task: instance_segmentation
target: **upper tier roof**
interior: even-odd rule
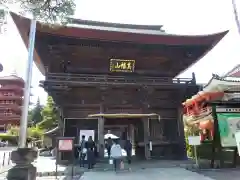
[[[170,47],[177,46],[187,47],[196,46],[201,46],[202,48],[201,52],[191,57],[184,57],[191,59],[186,63],[182,63],[184,67],[180,68],[178,73],[184,69],[188,68],[192,64],[202,57],[212,48],[225,36],[228,31],[210,35],[192,36],[187,36],[167,34],[161,30],[162,26],[133,25],[129,24],[125,24],[107,23],[92,21],[77,20],[73,20],[73,22],[78,24],[71,24],[67,26],[61,26],[56,28],[52,28],[47,25],[37,23],[37,34],[42,34],[41,37],[52,36],[60,38],[71,38],[83,40],[93,40],[101,42],[114,42],[129,43],[147,45],[166,45]],[[11,13],[14,21],[20,33],[22,38],[26,45],[28,44],[28,35],[30,24],[30,20],[26,18],[21,17],[13,13]],[[44,68],[43,63],[40,57],[41,56],[35,49],[35,55],[34,59],[38,67],[43,74],[45,72]],[[38,39],[36,43],[40,43]],[[189,53],[195,53],[194,51]],[[95,53],[91,53],[90,56]],[[189,52],[184,52],[187,54]]]

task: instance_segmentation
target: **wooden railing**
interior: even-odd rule
[[[188,78],[176,78],[172,79],[168,77],[158,77],[138,76],[124,76],[104,75],[97,75],[81,74],[75,75],[77,74],[57,73],[48,73],[47,77],[46,75],[46,81],[59,82],[63,81],[62,82],[66,81],[70,82],[70,81],[74,82],[83,83],[88,83],[88,84],[92,83],[97,84],[95,83],[110,84],[136,84],[149,85],[149,84],[153,85],[157,85],[162,84],[160,85],[167,84],[194,84],[195,86],[195,81],[192,80],[194,79]]]

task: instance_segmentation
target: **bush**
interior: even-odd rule
[[[12,126],[8,128],[7,133],[3,134],[2,135],[2,140],[4,140],[8,141],[12,144],[17,144],[19,135],[19,130],[21,129],[17,126]],[[34,140],[42,140],[43,138],[44,131],[42,130],[38,127],[29,127],[27,130],[27,141],[30,142]]]
[[[5,133],[1,133],[3,134],[0,134],[0,139],[3,141],[7,141],[11,144],[13,145],[17,145],[18,143],[18,136],[13,135]]]
[[[37,126],[38,127],[32,127],[28,128],[28,137],[38,140],[42,140],[43,139],[44,131]]]

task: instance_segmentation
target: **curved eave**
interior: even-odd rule
[[[51,34],[57,36],[62,36],[74,38],[89,39],[93,39],[103,41],[109,41],[128,42],[142,44],[154,44],[177,45],[205,45],[210,47],[204,55],[213,47],[225,36],[228,31],[223,32],[210,35],[192,36],[187,36],[173,35],[162,33],[159,31],[147,31],[141,32],[138,30],[128,31],[124,31],[118,28],[110,28],[106,29],[106,27],[94,27],[74,26],[76,27],[61,26],[56,28],[52,28],[46,25],[38,23],[37,26],[37,33],[41,32]],[[30,20],[26,18],[18,16],[12,12],[11,15],[17,27],[26,46],[28,41],[28,35],[30,24]],[[44,75],[44,68],[42,64],[41,60],[36,51],[35,52],[34,57],[36,65]],[[192,62],[195,63],[196,61]]]
[[[13,13],[10,13],[15,24],[24,43],[27,49],[28,47],[28,34],[30,27],[30,19],[25,18],[17,15]],[[34,61],[36,65],[42,74],[45,75],[45,70],[41,60],[38,54],[35,49],[34,54]]]
[[[209,82],[203,89],[204,92],[221,92],[234,90],[232,91],[239,91],[240,93],[240,81],[233,81],[224,79],[219,77],[213,76]]]

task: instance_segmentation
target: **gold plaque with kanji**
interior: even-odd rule
[[[110,71],[113,72],[134,72],[135,64],[135,60],[129,60],[115,59],[111,59],[110,62]]]

